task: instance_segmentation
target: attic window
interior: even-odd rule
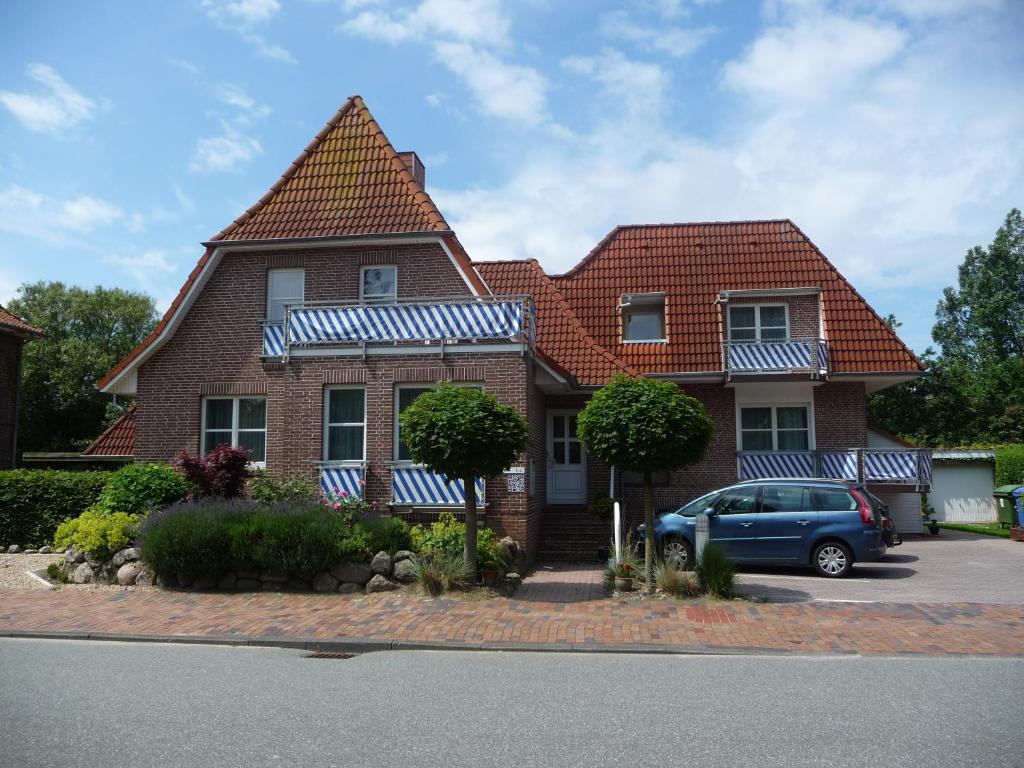
[[[386,266],[365,266],[361,268],[361,299],[365,301],[394,301],[397,297],[397,267],[392,265]]]
[[[643,342],[662,342],[666,340],[665,323],[665,293],[645,293],[643,294],[627,294],[623,296],[621,307],[622,311],[622,333],[623,341],[628,343]]]

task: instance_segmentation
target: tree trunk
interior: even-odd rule
[[[643,481],[644,521],[645,525],[645,572],[648,594],[653,594],[655,590],[654,575],[654,555],[655,551],[654,528],[654,514],[652,473],[644,470]]]
[[[463,479],[465,491],[465,521],[466,529],[464,553],[465,564],[476,579],[477,571],[477,510],[474,478],[470,476]]]

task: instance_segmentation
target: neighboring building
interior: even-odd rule
[[[997,509],[995,499],[995,451],[980,449],[952,449],[933,451],[933,484],[928,500],[935,511],[934,518],[939,521],[968,523],[979,522],[994,522],[997,518]]]
[[[100,461],[131,463],[134,458],[135,417],[134,405],[125,410],[109,427],[86,448],[82,452],[81,456]]]
[[[22,354],[23,346],[27,341],[44,335],[44,331],[32,325],[0,306],[0,470],[13,468],[17,457],[17,440]]]
[[[260,201],[207,243],[205,252],[155,331],[100,382],[102,391],[136,396],[133,454],[138,461],[169,461],[182,450],[204,451],[224,442],[245,446],[256,463],[279,475],[318,475],[324,488],[360,489],[396,512],[420,518],[439,508],[460,508],[463,491],[411,463],[401,440],[397,414],[421,392],[441,379],[485,388],[529,420],[530,447],[509,473],[477,483],[487,524],[522,541],[530,555],[590,555],[610,538],[606,525],[583,511],[592,498],[612,488],[638,514],[639,489],[587,454],[575,436],[576,412],[616,372],[671,380],[705,403],[715,423],[715,440],[701,465],[659,477],[656,504],[664,509],[739,478],[774,476],[857,477],[912,492],[928,484],[927,452],[901,449],[868,451],[865,395],[920,375],[921,364],[800,230],[790,220],[618,227],[566,275],[547,275],[535,260],[472,263],[425,189],[425,170],[414,152],[396,153],[358,96],[351,98]]]

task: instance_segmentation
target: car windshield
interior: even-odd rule
[[[713,504],[720,492],[716,491],[702,496],[678,509],[673,513],[682,516],[694,517],[698,514],[704,511]]]

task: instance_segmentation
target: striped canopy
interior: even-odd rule
[[[392,505],[399,506],[461,507],[465,505],[464,484],[461,480],[448,481],[445,476],[422,467],[396,467],[392,471]],[[482,507],[485,502],[485,489],[483,477],[475,480],[477,506]]]

